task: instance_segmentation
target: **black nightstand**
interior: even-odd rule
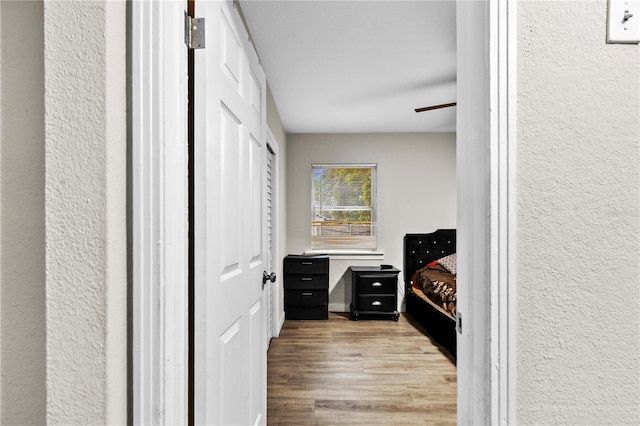
[[[394,267],[387,268],[364,266],[351,266],[352,278],[352,301],[350,307],[352,320],[358,320],[361,316],[374,317],[383,317],[388,316],[396,321],[399,319],[399,313],[397,309],[397,278],[400,271]]]
[[[284,258],[284,290],[285,318],[291,320],[328,320],[329,259],[328,255],[308,256],[290,255]]]

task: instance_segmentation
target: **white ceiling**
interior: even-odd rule
[[[456,101],[456,54],[455,1],[414,0],[410,1],[387,0],[383,1],[284,1],[244,0],[242,7],[286,131],[292,133],[415,132],[440,132],[455,131],[455,107],[434,111],[415,113],[414,108]]]

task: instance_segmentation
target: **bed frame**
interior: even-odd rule
[[[456,325],[454,320],[419,297],[412,290],[410,280],[415,271],[433,261],[445,256],[456,252],[456,229],[440,229],[432,233],[426,234],[406,234],[404,238],[404,274],[406,301],[406,312],[421,325],[434,341],[448,351],[454,361],[456,360]]]

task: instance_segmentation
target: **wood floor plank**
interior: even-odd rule
[[[351,321],[346,314],[330,313],[328,321],[285,321],[280,337],[272,340],[268,353],[268,374],[267,425],[331,425],[338,424],[363,425],[454,425],[456,421],[457,374],[455,365],[410,318],[402,315],[399,321]]]

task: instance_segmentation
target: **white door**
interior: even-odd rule
[[[206,47],[195,51],[195,269],[195,379],[194,399],[196,424],[252,425],[266,423],[266,307],[262,277],[266,269],[265,192],[266,149],[265,76],[238,14],[231,1],[196,1],[196,16],[206,18]]]

